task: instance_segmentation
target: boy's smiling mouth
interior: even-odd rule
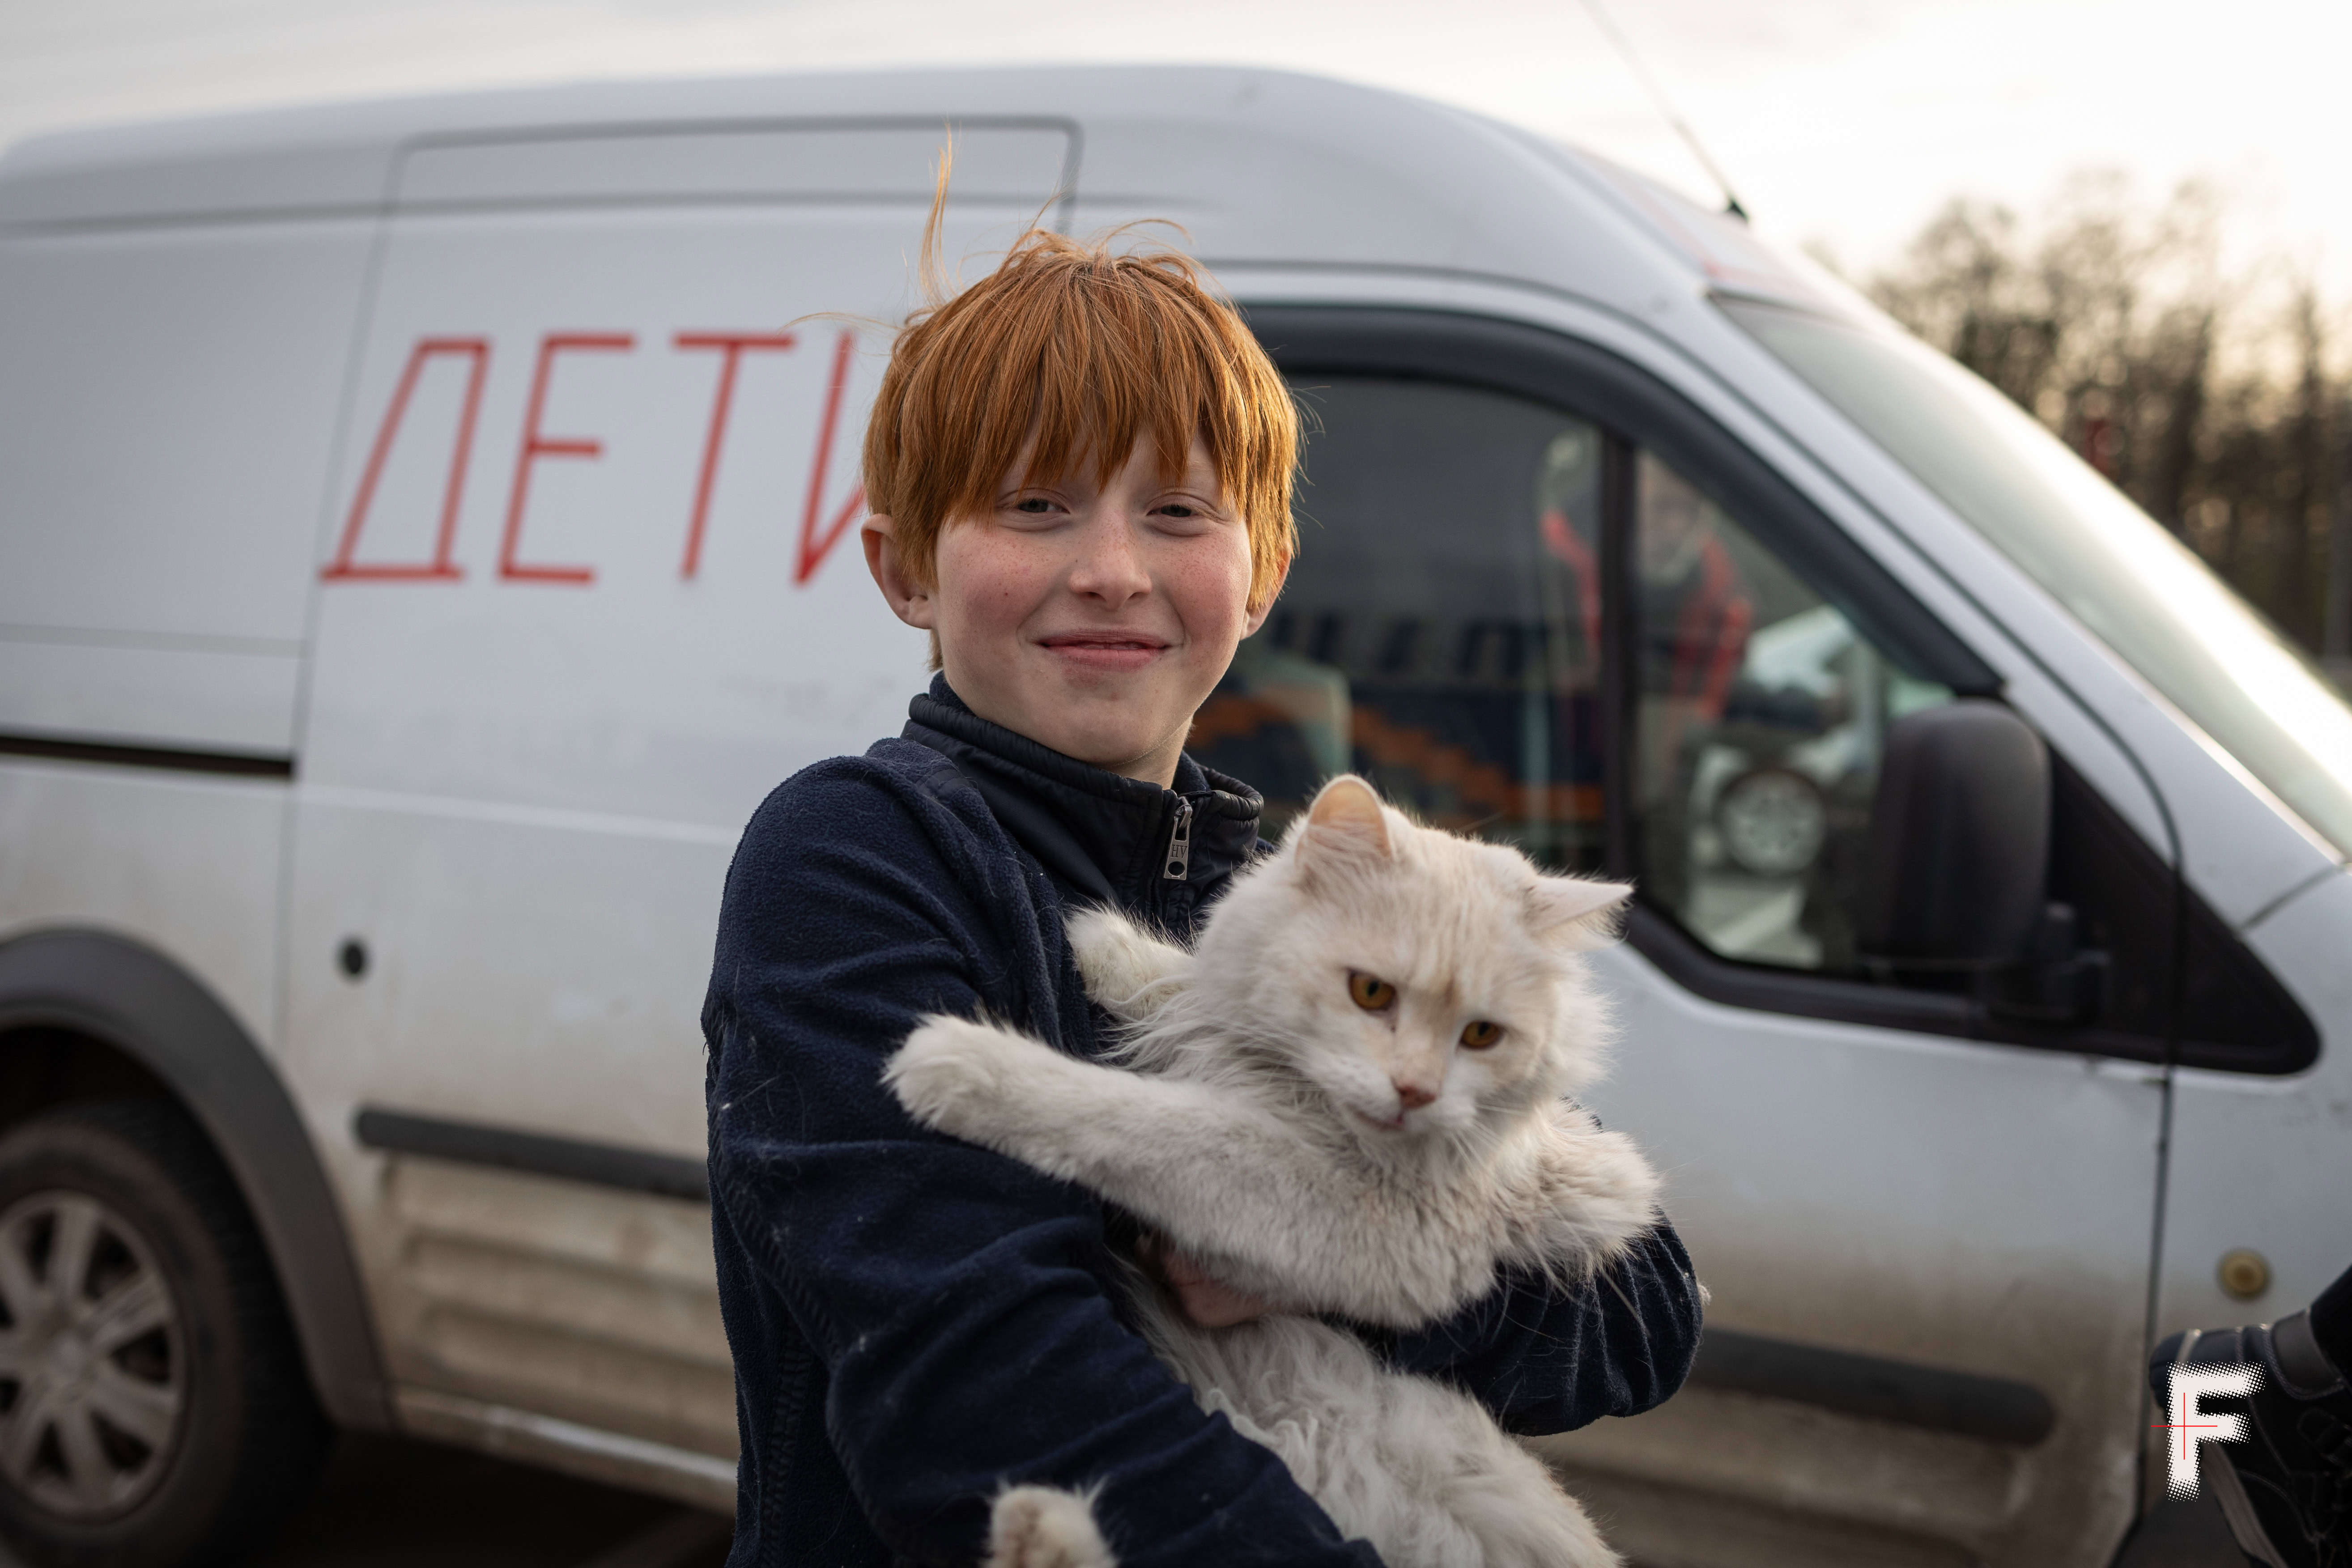
[[[1171,646],[1167,640],[1147,633],[1108,629],[1054,633],[1036,638],[1034,644],[1076,668],[1107,673],[1128,673],[1144,668]]]

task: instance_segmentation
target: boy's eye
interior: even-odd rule
[[[1014,502],[1013,510],[1019,511],[1035,514],[1052,510],[1052,502],[1045,498],[1039,497],[1027,497]]]
[[[1502,1026],[1490,1021],[1477,1020],[1467,1025],[1460,1037],[1460,1042],[1466,1048],[1476,1050],[1489,1048],[1498,1043],[1504,1033]]]
[[[1376,1012],[1384,1010],[1392,1004],[1397,994],[1396,986],[1376,976],[1360,973],[1351,973],[1349,976],[1349,994],[1356,1005],[1367,1011]]]
[[[1154,503],[1150,509],[1150,515],[1163,523],[1186,525],[1215,523],[1223,516],[1213,501],[1195,496],[1191,498],[1169,498]]]

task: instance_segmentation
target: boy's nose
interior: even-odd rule
[[[1143,567],[1124,519],[1098,518],[1087,528],[1083,551],[1068,582],[1075,592],[1118,605],[1151,592],[1151,579]]]

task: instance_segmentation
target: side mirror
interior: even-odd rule
[[[1986,700],[1966,700],[1905,716],[1887,728],[1867,844],[1856,943],[1864,954],[1900,968],[1985,971],[2021,961],[2043,918],[2052,806],[2051,764],[2043,742],[2008,708]]]

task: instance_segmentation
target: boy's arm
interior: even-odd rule
[[[954,824],[872,779],[835,774],[780,791],[750,827],[730,875],[705,1032],[709,1041],[712,1196],[754,1272],[814,1347],[829,1375],[824,1424],[860,1505],[892,1548],[927,1563],[971,1562],[981,1554],[990,1499],[1007,1481],[1103,1488],[1096,1511],[1127,1568],[1196,1562],[1376,1565],[1370,1547],[1348,1544],[1270,1452],[1202,1414],[1138,1337],[1118,1322],[1099,1280],[1105,1244],[1097,1203],[999,1155],[917,1128],[880,1083],[881,1065],[925,1012],[968,1014],[1011,1003],[1006,975],[971,970],[1002,944],[948,862]]]
[[[1662,1217],[1610,1266],[1580,1288],[1555,1285],[1527,1270],[1506,1269],[1496,1289],[1454,1315],[1420,1330],[1387,1336],[1383,1347],[1391,1364],[1454,1383],[1481,1401],[1507,1430],[1528,1436],[1579,1428],[1603,1415],[1632,1415],[1661,1404],[1682,1385],[1696,1352],[1702,1321],[1702,1297],[1687,1255],[1670,1223]]]

